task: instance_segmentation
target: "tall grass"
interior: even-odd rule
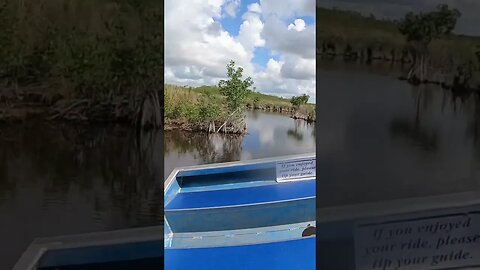
[[[290,99],[284,98],[277,96],[265,94],[258,92],[252,91],[246,99],[247,107],[268,108],[282,108],[286,111],[290,111],[294,108],[290,102]],[[220,93],[218,88],[215,86],[200,86],[202,87],[191,88],[192,92],[204,95],[210,97],[223,98]],[[313,104],[307,104],[301,107],[307,110],[311,110],[316,106]]]
[[[371,51],[374,57],[386,60],[400,60],[411,61],[411,55],[408,55],[407,44],[404,38],[398,30],[396,22],[391,20],[380,20],[372,16],[368,17],[355,12],[332,9],[328,9],[317,7],[317,53],[320,54],[326,53],[325,48],[330,53],[338,55],[346,55],[352,52],[362,52]],[[475,70],[480,70],[480,37],[465,36],[453,34],[438,40],[434,40],[429,47],[431,66],[439,68],[455,69],[458,65],[470,63]]]
[[[160,14],[161,3],[153,1],[122,0],[0,0],[0,85],[17,88],[34,84],[44,84],[56,89],[61,89],[64,94],[70,93],[74,96],[99,100],[107,100],[116,96],[154,89],[159,90],[162,85],[163,47],[162,18]]]
[[[172,85],[165,85],[165,118],[171,120],[180,120],[199,124],[213,122],[221,122],[226,121],[229,117],[228,108],[227,110],[225,97],[221,95],[218,88],[214,86],[190,87],[183,87]],[[266,95],[258,92],[253,92],[247,98],[247,107],[276,111],[293,112],[294,108],[288,99],[270,95]],[[315,104],[306,104],[294,109],[299,113],[309,117],[311,119],[315,119]]]
[[[227,108],[225,107],[225,103],[222,97],[218,95],[206,92],[204,93],[187,88],[169,85],[166,85],[164,90],[165,100],[164,98],[165,106],[165,119],[178,119],[185,120],[192,123],[207,123],[213,121],[223,121],[227,116]]]

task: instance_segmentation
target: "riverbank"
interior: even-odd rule
[[[369,65],[373,62],[387,62],[393,64],[412,66],[416,57],[393,21],[378,19],[372,16],[367,17],[355,12],[321,8],[317,7],[317,56],[319,60],[339,58],[347,62],[355,62]],[[464,91],[480,91],[480,37],[452,34],[437,40],[433,40],[429,47],[428,56],[425,66],[425,75],[424,79],[415,78],[409,82],[416,84],[425,83],[441,84],[447,88],[452,88]],[[399,79],[406,79],[406,74]]]
[[[162,4],[150,1],[138,2],[106,0],[100,3],[88,0],[57,1],[39,0],[8,1],[0,5],[0,92],[0,122],[15,122],[38,118],[54,121],[116,123],[126,123],[147,128],[161,128],[162,119],[160,101],[163,82],[163,34]]]
[[[162,119],[159,97],[161,93],[151,91],[147,93],[140,93],[136,95],[124,95],[109,99],[98,100],[85,98],[66,97],[57,92],[55,93],[42,87],[32,87],[30,88],[8,89],[6,88],[0,89],[0,124],[18,123],[30,120],[59,121],[75,123],[112,123],[130,125],[134,125],[146,129],[161,127]]]
[[[201,131],[215,133],[219,132],[240,134],[246,132],[246,127],[242,117],[237,115],[235,116],[229,113],[225,105],[225,97],[222,96],[217,88],[212,86],[194,87],[183,87],[171,85],[165,85],[165,130],[174,130]],[[246,102],[246,109],[287,114],[292,118],[297,119],[302,119],[309,122],[315,122],[315,104],[306,104],[296,108],[292,105],[288,99],[255,92],[249,95]]]

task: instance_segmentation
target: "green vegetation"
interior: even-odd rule
[[[310,97],[308,95],[304,94],[300,96],[294,96],[290,99],[290,103],[296,108],[298,108],[300,105],[307,104],[308,101]]]
[[[434,82],[451,84],[459,69],[468,69],[472,74],[469,84],[473,87],[480,87],[480,37],[475,37],[455,34],[450,32],[459,15],[456,10],[449,9],[448,6],[439,6],[437,10],[428,13],[407,15],[403,21],[383,20],[378,19],[373,16],[364,16],[356,12],[333,9],[317,8],[317,54],[321,57],[332,57],[339,56],[348,61],[370,62],[375,61],[382,61],[408,63],[412,65],[417,59],[412,46],[413,40],[428,40],[428,59],[425,66],[428,70],[425,80]],[[426,34],[429,30],[430,34]]]
[[[225,96],[221,94],[220,90],[217,86],[185,87],[170,85],[165,85],[165,117],[167,123],[176,122],[186,122],[196,125],[200,125],[213,121],[221,123],[227,120],[230,113]],[[289,99],[264,94],[257,92],[251,92],[245,99],[245,107],[253,109],[257,109],[269,111],[292,113],[294,108]],[[314,119],[315,113],[315,104],[304,104],[299,106],[298,112],[304,115],[310,119]],[[204,126],[197,129],[208,129]]]
[[[163,84],[161,73],[163,72],[163,16],[160,12],[163,4],[157,1],[123,0],[73,0],[69,1],[59,0],[0,0],[0,99],[7,89],[14,89],[15,94],[11,102],[18,102],[18,96],[23,92],[36,90],[41,96],[47,96],[53,93],[61,99],[86,99],[92,104],[110,102],[116,98],[123,97],[128,100],[130,120],[138,120],[141,114],[147,115],[143,107],[149,98],[151,104],[158,104],[158,94]],[[153,106],[154,110],[153,114],[158,114],[159,106]]]
[[[414,63],[407,77],[408,81],[416,80],[423,82],[425,79],[428,67],[429,46],[433,40],[448,36],[454,29],[457,21],[461,14],[457,9],[451,9],[446,5],[439,5],[435,11],[424,13],[415,14],[412,12],[407,13],[403,19],[398,24],[398,28],[401,34],[405,36],[407,44],[414,56]]]
[[[427,49],[431,41],[448,35],[452,32],[455,27],[457,21],[461,14],[457,9],[451,9],[446,5],[439,5],[436,11],[425,13],[414,14],[413,12],[407,13],[404,18],[400,21],[398,26],[400,33],[406,37],[407,42],[412,42],[417,43],[423,48]]]
[[[185,120],[194,124],[199,124],[216,120],[221,121],[225,120],[228,114],[227,109],[224,105],[224,98],[219,93],[218,89],[212,87],[209,92],[199,88],[188,88],[171,85],[165,85],[165,89],[164,93],[165,97],[165,118],[169,120]],[[214,94],[213,88],[216,90]]]
[[[274,96],[262,94],[250,89],[253,84],[253,80],[249,77],[243,80],[242,76],[243,69],[240,67],[235,67],[235,61],[230,61],[226,67],[228,80],[220,80],[218,86],[205,86],[194,88],[186,86],[182,87],[171,85],[165,85],[165,109],[166,129],[172,129],[177,128],[187,130],[201,130],[211,132],[245,133],[246,127],[244,110],[247,108],[267,110],[281,112],[296,112],[295,118],[301,118],[309,121],[314,119],[315,112],[313,104],[307,104],[309,96],[305,94],[299,97],[295,97],[290,100]]]
[[[242,76],[243,68],[238,66],[235,70],[235,63],[232,59],[227,66],[227,72],[228,80],[220,80],[218,85],[220,93],[225,96],[227,101],[230,112],[233,113],[240,108],[244,108],[246,99],[251,92],[249,88],[254,84],[253,80],[249,77],[242,81]]]

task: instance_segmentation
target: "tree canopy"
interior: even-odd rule
[[[309,95],[305,94],[304,94],[300,96],[293,96],[290,101],[290,102],[292,105],[297,107],[303,104],[306,104],[310,98]]]
[[[246,79],[242,80],[243,72],[243,67],[235,67],[235,62],[232,60],[226,65],[227,71],[228,80],[220,80],[218,86],[221,94],[226,97],[229,109],[232,112],[236,111],[240,108],[242,108],[247,98],[251,91],[249,88],[253,85],[253,81],[251,77],[247,77]]]
[[[432,40],[450,34],[455,27],[457,21],[461,14],[457,9],[454,8],[450,9],[448,5],[438,5],[435,11],[424,13],[415,14],[412,12],[407,13],[403,19],[399,23],[398,28],[401,34],[405,36],[407,41],[419,43],[425,47],[427,47]]]

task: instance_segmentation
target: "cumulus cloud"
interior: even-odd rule
[[[241,0],[214,0],[200,1],[178,0],[167,0],[165,4],[165,81],[169,83],[194,86],[207,85],[216,85],[220,79],[224,79],[226,75],[225,65],[231,60],[235,60],[237,65],[244,67],[244,76],[251,76],[254,80],[257,91],[286,97],[307,93],[312,97],[310,101],[314,102],[315,90],[315,25],[309,25],[300,17],[307,16],[314,16],[315,9],[313,0],[289,0],[280,6],[277,1],[263,0],[248,5],[244,14],[237,14],[241,4]],[[235,35],[225,30],[222,24],[222,19],[226,17],[240,17],[239,33]],[[265,67],[253,64],[256,48],[266,48],[270,53],[270,58]]]
[[[165,8],[168,12],[165,13],[165,63],[170,72],[166,78],[167,82],[171,83],[184,82],[187,78],[194,82],[198,77],[207,76],[221,78],[225,75],[225,66],[231,59],[235,59],[238,64],[251,72],[253,68],[250,62],[251,55],[240,42],[223,29],[219,22],[221,15],[223,1],[198,1],[170,0],[165,2]],[[191,72],[185,71],[184,67],[190,67]],[[192,85],[198,85],[204,82],[200,81]]]
[[[260,0],[260,4],[262,8],[262,13],[266,16],[273,16],[284,19],[288,19],[296,17],[309,16],[315,16],[315,2],[312,0],[283,0],[280,5],[279,0]]]
[[[265,45],[265,41],[262,37],[262,33],[264,25],[260,18],[259,14],[252,12],[248,12],[243,15],[244,20],[240,27],[239,35],[238,40],[246,49],[252,52],[255,47],[262,47]]]
[[[285,63],[283,66],[281,71],[282,77],[287,78],[302,80],[315,79],[315,74],[316,64],[315,59],[311,59],[303,58],[293,55],[287,55],[283,58],[285,59]]]
[[[253,3],[248,6],[248,11],[257,13],[261,13],[261,8],[259,4],[257,3]]]
[[[305,21],[301,19],[296,19],[293,24],[290,24],[287,29],[290,30],[302,31],[305,30]]]
[[[265,39],[268,47],[277,52],[297,55],[304,58],[315,59],[315,26],[313,25],[306,27],[301,31],[296,30],[301,26],[293,26],[298,28],[294,29],[284,23],[277,17],[271,17],[265,20]]]
[[[269,59],[266,69],[256,74],[254,78],[257,88],[263,89],[263,93],[276,95],[288,98],[294,95],[307,94],[310,96],[310,102],[315,102],[315,94],[316,88],[315,74],[311,77],[301,76],[303,79],[293,78],[295,76],[283,76],[282,74],[284,69],[288,68],[285,61],[279,60]],[[315,73],[315,69],[313,69],[312,73]]]
[[[235,18],[236,16],[237,10],[240,5],[241,0],[230,0],[226,2],[224,6],[225,13],[229,16]]]

